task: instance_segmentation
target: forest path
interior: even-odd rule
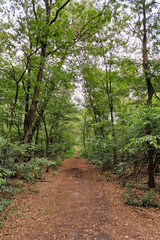
[[[15,197],[13,203],[10,207],[9,215],[0,234],[0,239],[5,240],[127,240],[160,240],[160,214],[159,210],[152,208],[147,209],[128,206],[125,205],[123,200],[122,191],[115,183],[107,182],[99,173],[93,165],[89,165],[86,160],[78,157],[78,153],[74,158],[64,160],[64,165],[58,169],[58,172],[46,174],[46,181],[36,183],[36,185],[30,186]]]

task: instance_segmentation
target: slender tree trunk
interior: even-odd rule
[[[86,126],[86,112],[84,115],[83,121],[84,119],[83,126],[83,145],[85,149],[86,144],[85,140]]]
[[[41,118],[39,117],[35,122],[33,125],[32,130],[30,134],[28,142],[32,142],[33,137],[37,129],[39,129],[41,122]],[[36,142],[35,143],[36,145]]]
[[[89,96],[90,103],[92,107],[93,113],[93,118],[94,118],[96,125],[98,122],[97,115],[98,115],[95,107],[91,98],[90,93]],[[96,137],[97,134],[97,130],[94,126],[94,131]]]
[[[114,123],[113,106],[112,88],[111,69],[111,63],[109,63],[109,72],[107,68],[107,63],[105,58],[106,66],[106,75],[107,79],[106,84],[106,89],[108,97],[108,101],[110,112],[111,122],[112,126],[112,130],[113,144],[114,144],[113,149],[113,153],[114,163],[116,166],[117,162],[117,154],[116,141],[115,128]],[[110,57],[111,59],[111,56]]]
[[[16,91],[14,103],[13,107],[11,111],[11,117],[10,115],[11,121],[10,122],[8,135],[7,138],[6,146],[5,159],[7,159],[8,155],[8,146],[11,134],[11,132],[13,124],[13,116],[16,106],[18,98],[19,88],[19,83],[20,82],[16,81]]]
[[[147,88],[148,94],[148,98],[147,102],[149,110],[150,113],[152,109],[152,107],[153,87],[152,86],[151,80],[149,74],[148,60],[147,51],[147,37],[146,18],[146,7],[145,0],[143,2],[143,68],[145,76]],[[148,155],[148,185],[150,188],[154,188],[155,187],[154,172],[154,166],[153,162],[154,156],[154,151],[150,143],[150,142],[147,143],[148,147],[148,151],[147,149]],[[148,125],[147,123],[147,128],[146,135],[151,135],[151,126],[150,119]]]
[[[36,135],[35,140],[35,145],[39,144],[38,143],[39,135],[40,124],[38,124]]]
[[[111,115],[112,130],[112,134],[114,145],[113,150],[114,164],[117,164],[117,155],[116,140],[115,129],[114,122],[113,109],[113,105],[110,109]]]
[[[49,137],[47,128],[44,116],[43,118],[44,128],[45,129],[46,137],[46,157],[48,157],[49,141]]]
[[[25,130],[27,126],[27,122],[29,110],[29,100],[30,96],[31,80],[31,59],[29,60],[28,75],[27,85],[26,89],[24,86],[25,94],[25,117],[24,124],[24,128]],[[30,45],[30,50],[32,50],[32,42]]]

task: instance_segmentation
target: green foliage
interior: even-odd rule
[[[2,199],[0,199],[0,212],[3,212],[6,206],[8,206],[12,204],[12,201],[6,198]]]
[[[14,176],[15,174],[15,172],[8,168],[2,167],[1,165],[0,170],[0,188],[1,192],[11,192],[12,194],[12,189],[13,191],[12,187],[8,188],[7,189],[6,184],[8,184],[9,180],[8,182],[8,178]]]
[[[26,180],[29,181],[33,181],[33,183],[36,179],[37,178],[43,178],[43,168],[46,167],[50,167],[56,169],[59,164],[60,164],[59,161],[50,161],[49,159],[45,158],[36,158],[26,163],[25,162],[21,164],[17,163],[18,164],[14,164],[14,168],[15,172],[21,172],[21,177]]]
[[[122,172],[127,169],[128,171],[130,169],[129,164],[127,161],[119,161],[121,162],[117,163],[116,167],[115,165],[116,174],[120,175],[124,173]]]
[[[132,189],[128,189],[127,192],[128,193],[123,193],[125,199],[125,203],[129,205],[141,207],[148,207],[153,206],[151,207],[156,207],[158,206],[156,202],[151,199],[154,193],[154,191],[152,190],[149,191],[146,196],[138,197],[136,195],[133,191]]]
[[[136,185],[129,182],[128,181],[125,185],[125,186],[127,189],[132,188],[136,187],[134,186]]]
[[[98,136],[90,139],[88,139],[88,143],[85,148],[84,153],[85,156],[92,162],[97,165],[103,170],[107,169],[108,168],[113,168],[114,164],[113,157],[113,150],[112,152],[113,146],[113,140],[112,138],[108,139],[108,141],[104,139],[100,136]]]
[[[159,136],[155,136],[147,135],[149,136],[145,136],[138,138],[130,139],[130,143],[126,146],[126,150],[129,150],[130,152],[135,151],[132,149],[136,149],[140,147],[145,145],[147,148],[147,144],[150,143],[148,144],[156,149],[160,149],[160,147],[159,142],[160,138]]]
[[[3,185],[2,187],[1,185],[1,191],[3,195],[5,195],[10,196],[11,194],[11,196],[14,195],[15,195],[20,192],[20,189],[16,188],[12,186]]]
[[[80,147],[80,152],[79,157],[85,157],[85,148],[84,147]]]
[[[20,192],[20,189],[17,188],[11,185],[11,180],[10,182],[9,177],[11,177],[15,176],[15,171],[10,170],[12,169],[5,168],[1,166],[0,169],[0,192],[1,196],[0,201],[0,212],[3,212],[6,206],[8,206],[12,203],[11,198],[13,196]],[[3,219],[0,220],[0,225],[2,225]]]
[[[5,183],[6,185],[6,179],[0,178],[0,186],[4,185]]]
[[[76,151],[75,147],[70,148],[66,153],[65,152],[64,158],[71,158],[75,156],[76,152]]]
[[[149,190],[149,189],[148,185],[141,185],[136,188],[144,190]]]

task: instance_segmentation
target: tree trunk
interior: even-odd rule
[[[147,102],[149,110],[150,113],[152,109],[152,107],[153,87],[152,86],[151,80],[149,74],[148,60],[147,51],[147,37],[146,18],[146,7],[145,0],[143,2],[143,68],[146,81],[147,88],[147,92],[148,98]],[[151,188],[155,188],[154,171],[154,166],[153,162],[154,154],[154,150],[153,150],[151,145],[149,141],[147,144],[148,150],[147,149],[148,159],[148,186]],[[146,135],[151,135],[151,125],[150,121],[147,125],[147,128]]]
[[[29,110],[29,100],[30,96],[31,80],[31,61],[30,59],[28,70],[28,75],[29,79],[27,81],[27,88],[24,87],[25,93],[25,117],[24,124],[24,128],[25,130],[27,126],[27,122]],[[31,47],[30,48],[31,50]],[[23,84],[24,86],[24,83]]]
[[[24,135],[24,144],[27,144],[29,139],[29,136],[31,132],[33,125],[33,120],[35,115],[37,104],[38,96],[39,98],[40,89],[39,85],[42,81],[44,66],[45,66],[46,52],[47,45],[43,43],[42,42],[41,55],[40,65],[37,77],[37,84],[35,88],[30,109],[28,116],[26,127]],[[22,154],[20,160],[20,162],[23,162],[24,156],[24,154]]]
[[[111,61],[109,64],[109,72],[107,69],[107,62],[105,56],[104,58],[106,65],[106,75],[107,79],[106,84],[106,89],[108,97],[108,101],[110,112],[111,122],[112,126],[112,130],[113,144],[114,144],[113,149],[113,155],[114,163],[116,166],[117,162],[117,152],[116,143],[115,128],[114,123],[113,106],[113,102],[112,91],[112,87],[111,70]],[[110,61],[111,59],[111,53],[110,55]]]
[[[43,118],[44,128],[45,129],[46,137],[46,157],[48,157],[49,141],[49,137],[47,128],[44,116]]]
[[[40,123],[39,123],[37,127],[37,129],[35,141],[35,145],[39,144],[38,143],[39,135]]]
[[[86,113],[84,113],[84,119],[83,117],[84,122],[83,127],[83,143],[84,149],[86,145],[85,140],[86,126]]]
[[[110,107],[111,114],[111,118],[112,128],[112,135],[114,144],[113,149],[113,153],[114,163],[116,166],[117,162],[117,152],[116,143],[115,128],[114,124],[113,109],[113,105],[111,109]]]
[[[20,82],[16,81],[16,91],[14,103],[13,107],[11,111],[11,117],[10,115],[11,121],[10,122],[8,136],[7,137],[6,148],[5,155],[5,159],[7,159],[8,155],[8,146],[11,134],[12,127],[13,123],[13,116],[16,106],[18,98],[19,88],[19,83]]]

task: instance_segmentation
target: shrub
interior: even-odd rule
[[[43,178],[43,167],[45,167],[50,168],[48,167],[56,168],[59,163],[60,162],[52,161],[51,161],[46,158],[36,158],[26,163],[24,162],[21,164],[18,163],[14,164],[14,169],[16,173],[19,172],[21,172],[21,177],[29,181],[35,181],[36,178]]]
[[[76,152],[76,151],[75,147],[71,147],[69,150],[68,149],[64,155],[64,158],[70,158],[75,156]]]
[[[130,188],[134,188],[135,186],[136,185],[128,182],[125,184],[125,187],[129,189]]]
[[[138,197],[136,195],[133,191],[132,189],[128,189],[127,192],[128,193],[123,193],[123,194],[125,198],[125,203],[129,205],[141,207],[148,207],[153,206],[151,207],[156,207],[159,205],[156,202],[151,199],[154,193],[154,191],[152,190],[148,192],[146,196]]]
[[[97,136],[90,139],[88,139],[88,142],[85,148],[85,149],[84,153],[87,158],[96,165],[97,165],[103,170],[107,169],[108,168],[113,168],[114,164],[113,155],[113,151],[112,151],[114,146],[112,137],[108,138],[107,140],[100,136]]]
[[[9,199],[5,198],[4,199],[0,199],[0,212],[4,211],[4,209],[7,205],[8,206],[12,204],[12,201]]]

